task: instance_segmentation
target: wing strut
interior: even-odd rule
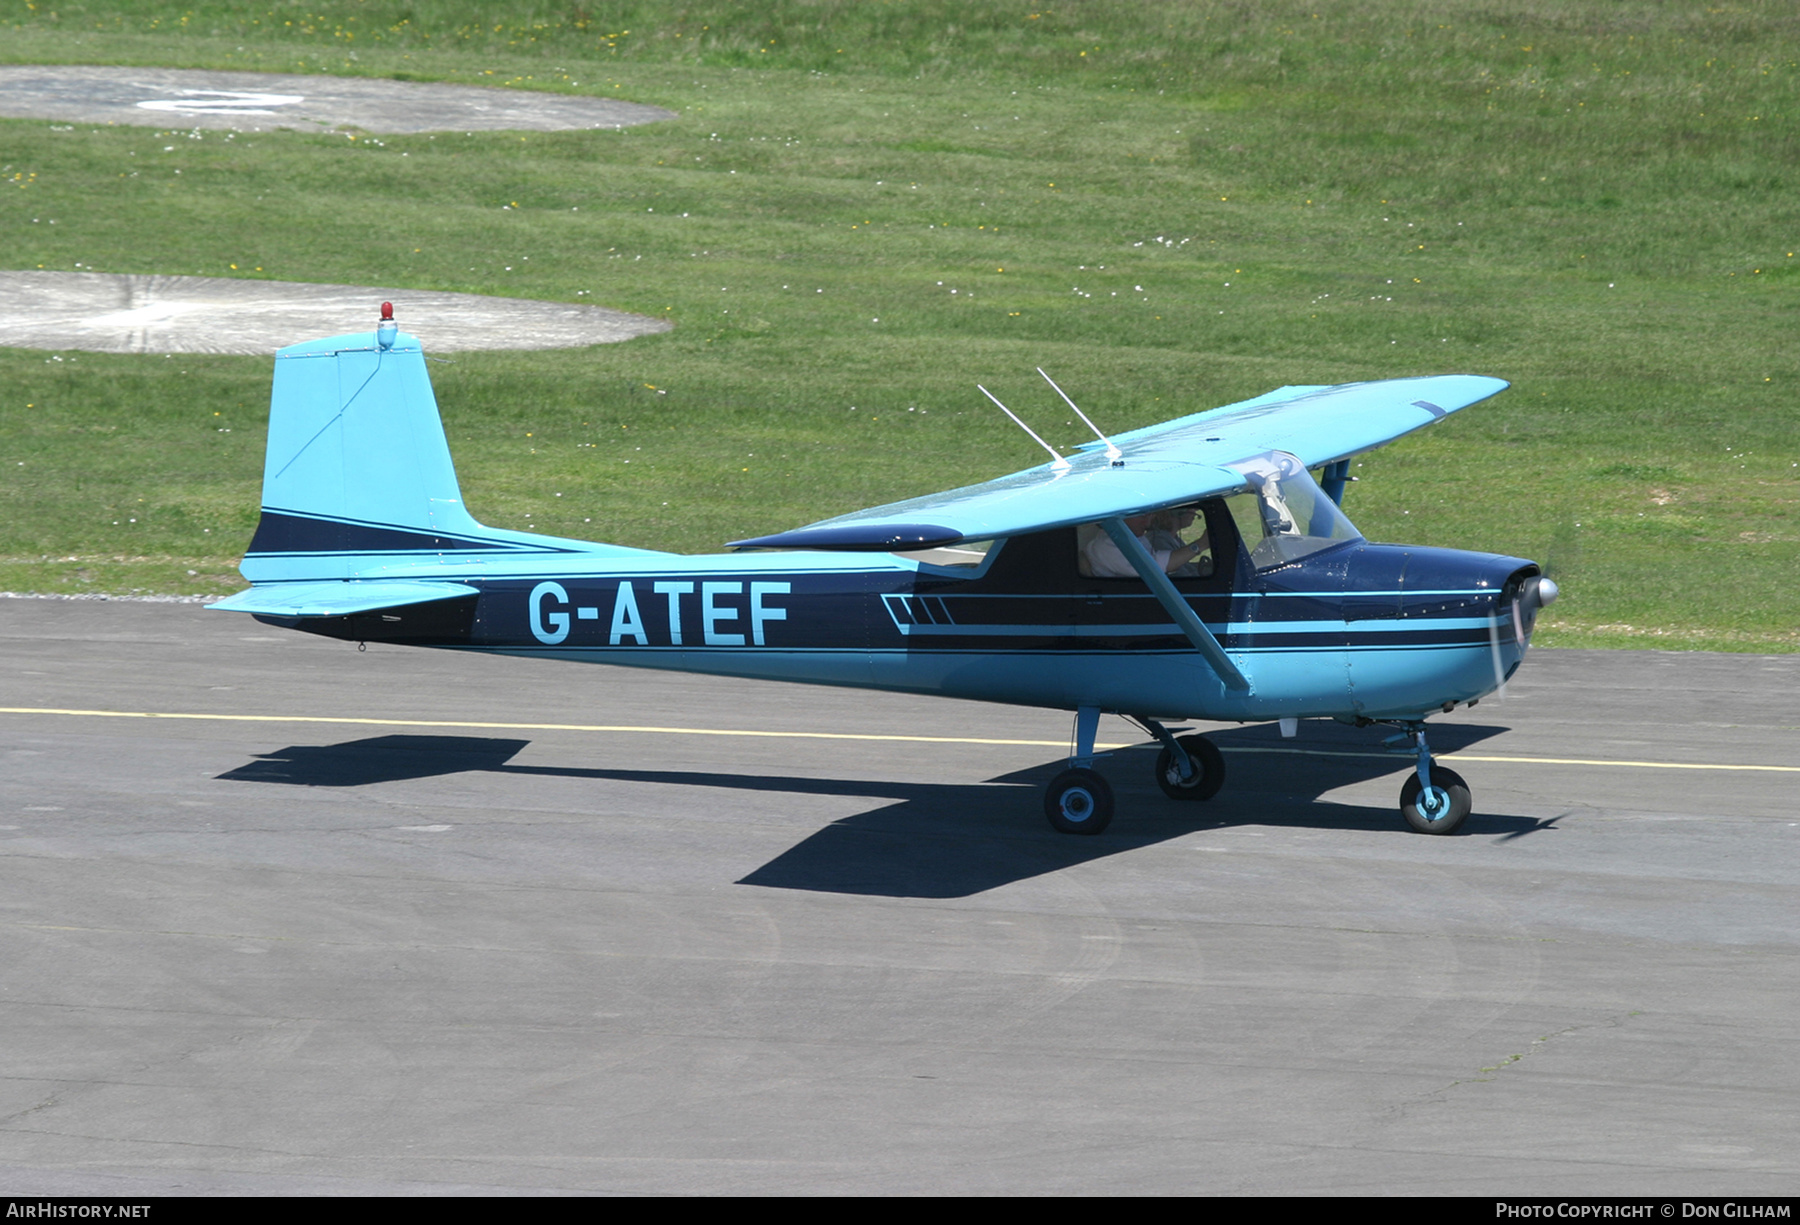
[[[1251,685],[1226,654],[1221,645],[1182,597],[1154,558],[1119,517],[1102,520],[1103,528],[1198,651],[1230,689],[1248,691]]]

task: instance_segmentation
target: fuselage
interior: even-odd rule
[[[884,553],[757,552],[696,556],[629,551],[492,553],[474,549],[361,551],[349,580],[453,580],[474,594],[346,616],[260,619],[338,638],[920,693],[1068,709],[1091,706],[1128,713],[1228,721],[1300,717],[1407,719],[1480,698],[1502,684],[1523,659],[1532,625],[1519,608],[1520,587],[1539,570],[1529,561],[1495,555],[1346,541],[1286,564],[1257,570],[1220,501],[1205,507],[1216,562],[1210,575],[1176,580],[1176,587],[1250,683],[1247,690],[1229,688],[1199,654],[1140,579],[1086,577],[1079,571],[1075,527],[1011,537],[958,566]]]

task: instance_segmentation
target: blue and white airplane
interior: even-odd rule
[[[254,586],[209,607],[252,614],[260,621],[344,639],[931,694],[1075,711],[1074,755],[1045,791],[1046,816],[1059,832],[1097,834],[1113,816],[1112,788],[1093,767],[1098,719],[1104,711],[1134,719],[1163,745],[1154,777],[1171,799],[1208,800],[1223,783],[1223,757],[1204,735],[1174,735],[1168,722],[1332,719],[1398,727],[1394,740],[1417,759],[1399,798],[1406,824],[1423,833],[1453,833],[1471,811],[1467,783],[1431,758],[1424,720],[1495,692],[1522,662],[1537,614],[1557,593],[1535,563],[1513,557],[1366,542],[1339,509],[1351,457],[1434,423],[1509,386],[1499,379],[1454,375],[1332,386],[1287,386],[1249,400],[1097,441],[1024,472],[732,544],[733,554],[690,556],[489,528],[465,508],[418,339],[399,332],[386,307],[378,330],[289,346],[276,356],[260,524],[240,569]],[[1193,542],[1153,535],[1144,517],[1172,507],[1191,511]]]

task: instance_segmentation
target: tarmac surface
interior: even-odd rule
[[[1379,756],[1381,733],[1307,721],[1289,742],[1267,726],[1215,729],[1231,774],[1217,800],[1186,806],[1162,798],[1140,744],[1101,762],[1120,796],[1113,828],[1093,839],[1052,834],[1039,796],[1066,750],[1066,713],[330,642],[182,604],[0,599],[0,954],[0,1191],[9,1194],[403,1193],[1205,1193],[1791,1195],[1800,1183],[1800,932],[1800,657],[1534,651],[1505,696],[1433,721],[1434,741],[1472,785],[1476,812],[1460,837],[1411,835],[1395,811],[1406,760]],[[1101,739],[1136,741],[1122,721],[1105,720]]]
[[[25,65],[0,67],[0,118],[43,118],[84,123],[245,131],[342,129],[387,134],[445,131],[615,129],[674,118],[677,114],[664,108],[609,99],[528,90],[411,82],[375,78],[127,67]]]
[[[376,327],[381,302],[392,301],[402,330],[419,336],[429,353],[475,350],[564,348],[616,342],[672,329],[669,321],[601,307],[437,291],[202,277],[46,271],[0,271],[0,346],[121,353],[223,353],[267,356],[284,345]]]

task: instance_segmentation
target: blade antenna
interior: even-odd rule
[[[978,384],[978,389],[994,403],[1026,433],[1053,457],[1052,467],[1059,472],[1070,468],[1070,462],[1056,451],[982,385]]]
[[[1040,367],[1038,372],[1106,447],[1106,456],[1111,463],[1116,466],[1122,461],[1122,453],[1108,437],[1104,435],[1049,375]]]

